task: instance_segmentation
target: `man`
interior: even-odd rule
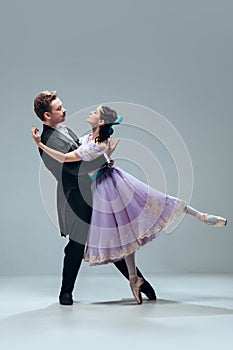
[[[91,171],[106,165],[106,161],[109,162],[109,158],[116,147],[117,143],[113,142],[108,154],[102,155],[93,161],[87,162],[83,161],[66,163],[59,163],[39,149],[40,154],[46,167],[55,177],[57,181],[57,208],[60,231],[62,236],[69,236],[69,241],[64,250],[65,254],[63,266],[62,283],[59,298],[60,304],[65,305],[72,305],[73,301],[72,294],[75,282],[82,260],[89,226],[91,218],[92,205],[91,181],[88,173]],[[52,148],[64,153],[72,151],[78,148],[79,144],[79,140],[73,131],[60,124],[66,120],[66,111],[56,93],[56,92],[43,91],[34,100],[34,111],[43,123],[43,131],[41,135],[42,142]],[[147,296],[149,300],[156,300],[156,295],[151,285],[144,278],[144,282],[140,290]],[[129,278],[126,264],[124,260],[115,263],[115,265],[126,278]],[[140,271],[137,268],[137,273],[139,277],[143,277]]]

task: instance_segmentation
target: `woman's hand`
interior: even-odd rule
[[[41,141],[41,137],[39,131],[36,127],[32,126],[31,130],[32,134],[32,137],[36,144],[39,145]]]

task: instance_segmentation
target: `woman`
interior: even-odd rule
[[[93,180],[92,186],[93,200],[93,209],[84,259],[92,265],[98,265],[116,261],[124,258],[126,262],[129,274],[130,286],[134,296],[138,304],[142,304],[142,299],[140,291],[140,287],[143,283],[143,279],[137,276],[134,253],[142,246],[153,239],[181,213],[186,213],[194,216],[204,223],[218,227],[226,225],[227,221],[225,218],[200,212],[192,208],[184,201],[160,192],[150,187],[121,169],[113,167],[100,168],[95,174],[90,174]],[[111,141],[110,137],[113,132],[112,125],[120,124],[122,118],[117,116],[116,111],[104,106],[100,106],[95,111],[91,112],[87,120],[92,127],[92,133],[85,136],[80,140],[82,144],[77,150],[64,154],[48,147],[41,142],[40,134],[36,128],[32,127],[32,136],[37,145],[47,154],[60,162],[89,161],[104,153],[107,149]]]

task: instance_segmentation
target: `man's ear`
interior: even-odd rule
[[[51,119],[49,112],[46,112],[42,115],[44,115],[45,120],[47,120]]]

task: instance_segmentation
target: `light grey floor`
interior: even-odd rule
[[[21,276],[14,277],[0,276],[0,348],[5,350],[12,349],[97,349],[196,349],[233,349],[233,276],[228,274],[171,274],[163,274],[149,275],[148,278],[157,289],[159,300],[155,302],[144,301],[143,305],[136,305],[132,298],[127,282],[118,275],[93,275],[85,276],[81,274],[74,294],[75,304],[71,307],[63,307],[58,304],[57,297],[60,285],[60,276]]]

